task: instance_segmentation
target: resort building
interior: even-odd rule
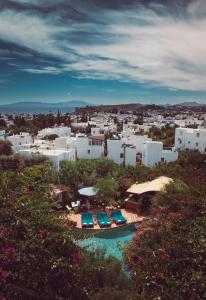
[[[192,150],[197,150],[204,154],[206,153],[206,129],[201,129],[183,128],[176,128],[175,133],[175,148],[179,150],[187,150],[185,149]]]
[[[160,162],[164,162],[168,163],[177,160],[178,156],[178,153],[175,148],[169,149],[163,149],[163,143],[159,142],[153,141],[145,135],[146,136],[142,136],[133,135],[126,139],[122,138],[111,139],[107,140],[107,148],[108,158],[120,165],[129,165],[134,166],[139,165],[143,165],[151,167]]]
[[[21,133],[17,135],[7,136],[7,138],[6,139],[12,143],[12,147],[14,152],[18,152],[21,148],[22,150],[22,146],[27,144],[31,144],[33,142],[32,137],[29,133],[25,132],[21,132]]]
[[[59,167],[60,161],[65,160],[73,161],[76,159],[75,156],[75,149],[63,150],[42,149],[31,148],[29,149],[23,149],[19,151],[18,150],[18,154],[23,156],[25,157],[42,156],[46,156],[48,159],[57,170],[59,170]]]
[[[97,136],[91,135],[93,136],[87,136],[83,134],[77,134],[76,137],[70,138],[71,139],[66,142],[69,143],[72,148],[76,149],[76,157],[79,159],[91,159],[100,158],[104,157],[104,142],[105,138],[104,135]]]
[[[173,179],[165,176],[161,176],[153,180],[141,183],[136,183],[134,184],[127,190],[128,196],[125,200],[125,205],[128,210],[132,210],[138,212],[139,208],[141,202],[150,202],[155,194],[158,192],[163,191],[166,187],[167,185],[173,182]]]

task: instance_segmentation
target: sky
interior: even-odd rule
[[[24,101],[58,102],[76,100],[82,100],[97,104],[138,103],[171,104],[175,103],[195,101],[206,104],[206,0],[88,0],[0,0],[0,104]]]

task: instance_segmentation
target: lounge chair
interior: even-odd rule
[[[92,213],[82,213],[81,218],[82,223],[82,227],[93,227],[94,224],[93,219]]]
[[[117,211],[113,211],[111,214],[113,219],[116,224],[123,224],[127,222],[126,218],[123,216],[120,210],[115,210]]]
[[[105,222],[105,226],[110,226],[111,224],[111,222],[109,218],[107,213],[105,212],[106,213],[101,213],[102,217],[102,218]]]
[[[111,226],[111,223],[107,214],[108,213],[102,213],[98,212],[97,215],[97,220],[100,227],[107,226]]]

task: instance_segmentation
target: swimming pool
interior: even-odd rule
[[[127,242],[131,240],[134,234],[135,230],[135,226],[134,224],[131,224],[123,226],[117,228],[109,229],[101,231],[95,233],[94,232],[92,237],[85,238],[78,241],[78,244],[82,247],[87,247],[85,248],[91,251],[94,251],[102,249],[104,250],[104,255],[107,256],[113,256],[119,260],[122,260],[122,252],[124,247],[126,246]]]

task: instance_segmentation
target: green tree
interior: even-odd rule
[[[12,145],[10,141],[0,141],[0,155],[4,155],[8,156],[13,154]]]
[[[100,178],[98,178],[96,183],[95,188],[97,192],[96,198],[98,199],[98,202],[103,203],[106,205],[109,204],[113,203],[115,198],[117,198],[119,195],[118,189],[118,185],[117,181],[113,178],[109,176],[108,177]]]

